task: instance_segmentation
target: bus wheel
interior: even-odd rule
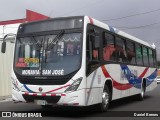
[[[105,85],[104,88],[102,96],[102,103],[99,104],[99,108],[100,112],[106,112],[108,109],[109,104],[110,100],[110,92],[108,88],[109,87]]]
[[[145,91],[145,86],[144,81],[142,84],[141,93],[137,95],[138,100],[142,101],[144,97]]]

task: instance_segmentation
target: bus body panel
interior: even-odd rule
[[[156,77],[156,68],[151,68],[135,66],[127,65],[112,64],[109,64],[102,66],[97,69],[93,72],[87,77],[87,88],[93,89],[100,88],[98,93],[98,89],[97,90],[94,95],[89,95],[92,97],[88,99],[95,99],[95,104],[97,103],[95,98],[98,96],[100,98],[105,83],[107,79],[110,78],[112,79],[113,85],[113,89],[112,100],[113,100],[129,96],[137,94],[140,94],[141,90],[142,79],[146,78],[146,91],[149,91],[155,88],[156,88],[157,84],[155,79]],[[99,98],[99,102],[101,102],[101,101]],[[107,76],[108,78],[106,78]],[[99,92],[99,95],[98,94]]]
[[[73,105],[78,106],[86,106],[85,99],[85,95],[84,97],[86,90],[84,89],[80,89],[82,90],[77,90],[77,91],[65,94],[65,96],[58,94],[53,93],[56,95],[51,97],[54,98],[55,96],[59,96],[61,97],[59,101],[56,103],[49,103],[46,105],[64,105],[75,106]],[[12,97],[13,101],[18,102],[27,102],[25,99],[24,100],[23,94],[25,94],[21,92],[17,92],[17,91],[13,89],[12,92]],[[35,100],[38,100],[40,99],[36,99],[36,97],[34,96],[43,96],[39,94],[42,94],[40,93],[36,93],[37,95],[28,95],[34,97],[35,97]],[[28,102],[29,103],[34,103],[35,101],[31,102]],[[45,96],[44,99],[45,101]]]
[[[16,77],[14,72],[12,72],[12,77],[11,79],[13,84],[12,85],[13,89],[12,90],[12,99],[17,102],[28,102],[24,99],[23,95],[36,96],[43,96],[45,100],[45,96],[50,96],[52,97],[59,96],[61,97],[57,103],[53,103],[53,104],[58,105],[62,105],[81,106],[85,106],[86,104],[86,99],[85,101],[86,93],[86,82],[85,77],[83,77],[84,71],[82,66],[81,69],[73,76],[71,80],[69,80],[66,84],[62,85],[36,85],[22,84],[18,81],[17,77]],[[83,78],[80,85],[79,84],[79,88],[75,91],[73,92],[69,92],[65,93],[65,91],[77,78],[77,76],[82,76]],[[43,90],[43,92],[41,92],[40,93],[39,88],[42,88]],[[19,90],[19,91],[15,89],[18,88]],[[34,102],[33,100],[32,104]],[[36,101],[36,98],[35,99]]]

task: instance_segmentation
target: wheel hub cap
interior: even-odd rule
[[[102,100],[105,106],[107,105],[109,101],[109,97],[108,93],[104,92],[102,96]]]

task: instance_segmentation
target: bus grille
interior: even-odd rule
[[[27,103],[28,102],[34,102],[34,100],[46,100],[48,104],[49,103],[56,103],[60,100],[61,96],[37,96],[27,95],[23,95],[23,96]]]

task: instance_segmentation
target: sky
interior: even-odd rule
[[[0,21],[11,20],[16,19],[25,18],[25,13],[26,9],[32,10],[51,17],[73,16],[86,15],[90,16],[105,23],[117,28],[134,36],[150,43],[151,44],[155,44],[159,55],[158,58],[160,61],[160,47],[159,49],[160,41],[160,0],[0,0]],[[124,19],[119,19],[122,18]]]

